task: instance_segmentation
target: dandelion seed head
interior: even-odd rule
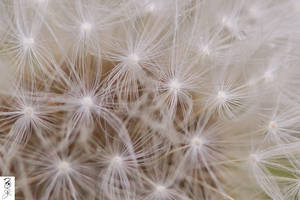
[[[69,1],[30,0],[17,2],[5,1],[0,2],[0,58],[0,68],[3,81],[1,100],[1,128],[0,147],[1,151],[0,170],[15,173],[19,158],[26,167],[20,174],[30,178],[23,183],[31,186],[29,192],[20,194],[20,198],[35,196],[36,199],[79,199],[86,193],[90,199],[197,199],[201,197],[209,199],[247,199],[250,188],[259,191],[256,199],[296,199],[299,189],[290,187],[297,179],[297,168],[299,161],[296,151],[300,148],[298,133],[300,128],[299,124],[300,74],[298,50],[299,28],[297,19],[300,15],[300,0],[278,1],[230,1],[229,5],[223,1],[165,0],[116,1],[111,0]],[[247,184],[238,184],[250,176],[254,178]],[[235,185],[240,186],[240,191],[233,194]],[[280,168],[280,178],[272,167]],[[243,170],[246,164],[252,170]],[[32,187],[31,178],[36,186]]]

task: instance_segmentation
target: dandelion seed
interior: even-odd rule
[[[70,173],[69,172],[71,168],[71,167],[70,163],[64,160],[61,160],[57,165],[57,171],[58,169],[59,173],[64,174]]]
[[[270,71],[266,71],[263,76],[264,80],[267,82],[272,82],[274,80],[274,76],[272,72]]]
[[[23,110],[23,113],[25,117],[30,119],[33,118],[34,114],[34,109],[33,108],[28,106],[29,107],[25,107]]]
[[[258,155],[254,153],[253,153],[249,155],[249,161],[253,162],[251,163],[256,163],[260,161],[260,159],[259,155]]]
[[[147,5],[146,8],[146,12],[152,13],[155,9],[156,7],[154,3],[151,3]]]
[[[205,55],[208,56],[209,56],[211,52],[208,45],[204,45],[204,46],[200,48],[200,53]]]
[[[89,32],[92,28],[92,24],[91,24],[87,22],[86,22],[82,24],[81,25],[81,30],[85,32]]]
[[[66,199],[66,195],[73,199],[78,199],[80,195],[79,191],[92,192],[91,189],[94,183],[93,176],[93,169],[86,164],[88,158],[80,152],[76,148],[72,151],[67,153],[66,151],[61,152],[52,145],[48,147],[42,149],[32,148],[26,149],[23,153],[27,163],[30,163],[33,167],[28,170],[30,176],[34,177],[38,182],[37,186],[39,191],[43,191],[38,195],[37,199]],[[64,155],[69,154],[68,157]]]
[[[160,193],[161,193],[165,192],[167,188],[165,186],[161,185],[157,185],[155,188],[156,191]]]
[[[226,102],[228,98],[228,96],[225,91],[219,91],[217,95],[218,101],[222,104]]]
[[[122,141],[115,139],[114,141],[110,141],[106,146],[105,144],[103,151],[99,151],[99,155],[97,157],[97,165],[102,166],[103,170],[100,172],[99,179],[99,184],[101,191],[112,199],[131,199],[128,196],[132,190],[133,186],[134,186],[135,182],[131,179],[132,175],[137,173],[137,164],[135,160],[136,159],[135,155],[131,154],[130,151],[131,151]],[[120,197],[120,195],[128,197],[126,198]]]
[[[85,96],[87,97],[83,97],[81,101],[81,105],[85,108],[88,109],[93,105],[93,101],[91,97],[89,96]]]
[[[118,166],[122,165],[123,160],[122,157],[121,157],[118,155],[117,155],[113,157],[111,161],[114,165]]]
[[[234,28],[234,24],[232,22],[229,18],[224,16],[224,18],[223,16],[221,21],[224,26],[229,29],[233,29]]]
[[[270,121],[268,126],[269,130],[275,130],[276,128],[277,127],[275,122],[274,121]]]
[[[134,53],[130,54],[128,57],[128,61],[132,64],[138,64],[138,63],[140,59],[138,55]]]
[[[23,41],[23,46],[26,48],[31,48],[33,46],[35,42],[33,38],[31,37],[29,38],[24,38]]]
[[[174,79],[170,81],[168,87],[169,85],[169,87],[172,92],[176,92],[180,90],[181,86],[181,85],[177,79]]]
[[[198,137],[196,137],[192,139],[191,144],[193,147],[197,148],[201,148],[204,142],[203,140]]]

